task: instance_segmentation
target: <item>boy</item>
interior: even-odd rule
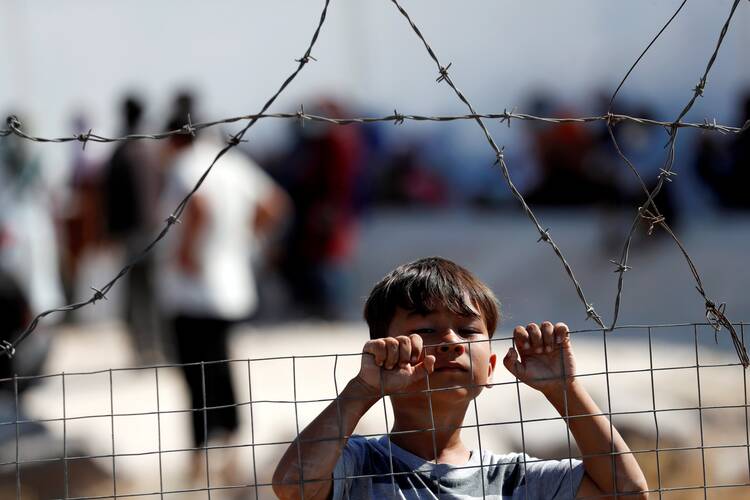
[[[645,478],[630,450],[575,377],[575,365],[567,326],[563,323],[519,326],[514,329],[514,345],[503,358],[503,365],[522,382],[543,393],[562,416],[569,415],[568,425],[584,459],[540,462],[518,453],[503,455],[470,451],[461,440],[460,429],[470,402],[490,383],[497,359],[489,342],[499,319],[498,302],[490,289],[465,269],[443,258],[431,257],[395,268],[374,287],[364,309],[371,338],[364,346],[360,372],[341,393],[290,445],[277,467],[273,480],[275,493],[282,498],[324,499],[329,498],[434,498],[559,499],[620,496],[631,498],[647,498]],[[351,435],[358,421],[384,395],[390,395],[395,420],[390,436],[372,440]]]

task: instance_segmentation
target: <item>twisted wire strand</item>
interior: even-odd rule
[[[580,123],[585,124],[604,122],[620,123],[624,122],[644,126],[662,127],[667,130],[675,128],[686,128],[717,132],[721,134],[738,134],[750,128],[750,123],[740,127],[717,123],[715,119],[698,122],[672,122],[615,113],[593,116],[569,117],[556,117],[542,116],[505,110],[501,112],[451,115],[435,115],[403,114],[396,111],[390,115],[371,117],[337,117],[321,115],[305,112],[303,105],[300,111],[293,112],[252,114],[236,116],[212,121],[190,123],[178,129],[156,133],[138,134],[110,137],[92,132],[84,134],[80,133],[57,137],[44,137],[35,135],[25,130],[17,117],[13,115],[6,118],[7,129],[0,129],[0,138],[13,135],[32,142],[43,143],[62,143],[79,142],[85,145],[89,143],[114,143],[141,140],[161,140],[180,135],[191,135],[199,131],[237,122],[268,119],[285,120],[298,120],[325,123],[334,125],[369,124],[390,122],[400,126],[406,121],[421,122],[446,122],[475,120],[479,118],[498,121],[510,125],[512,120],[558,124]]]
[[[696,283],[696,288],[704,301],[706,318],[712,323],[716,333],[723,327],[729,331],[738,356],[743,366],[747,368],[750,364],[746,349],[735,328],[725,315],[725,304],[718,305],[708,297],[703,285],[703,281],[693,260],[683,243],[669,226],[665,218],[660,212],[654,200],[666,182],[672,182],[671,177],[677,174],[673,171],[676,155],[677,125],[669,130],[668,152],[663,166],[660,170],[654,190],[649,190],[634,164],[627,156],[619,144],[614,133],[614,123],[607,121],[609,135],[617,154],[635,176],[641,188],[646,195],[646,199],[638,209],[624,244],[620,260],[614,263],[618,266],[618,284],[612,328],[616,325],[623,291],[624,273],[631,268],[628,265],[629,252],[633,237],[642,219],[650,224],[648,234],[650,235],[656,225],[662,228],[673,240],[685,259]],[[698,83],[693,89],[693,95],[672,123],[678,125],[694,105],[698,97],[703,96],[709,74],[716,60],[740,1],[734,0],[717,40],[716,45],[707,63],[703,74]],[[620,83],[610,99],[608,114],[611,114],[617,94],[642,58],[681,11],[686,2],[684,0],[672,16],[640,55]]]

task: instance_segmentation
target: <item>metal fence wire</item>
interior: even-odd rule
[[[341,382],[355,376],[362,352],[224,360],[181,365],[174,364],[20,377],[0,381],[16,398],[16,419],[0,422],[0,434],[16,434],[15,447],[0,449],[0,490],[6,498],[26,498],[41,467],[48,471],[47,481],[59,485],[60,498],[82,500],[115,498],[273,498],[271,471],[281,454],[325,405],[340,400]],[[613,339],[607,329],[574,330],[575,343],[596,354],[598,359],[575,377],[603,402],[602,414],[623,433],[649,481],[649,493],[660,498],[745,498],[750,491],[750,416],[748,412],[747,372],[738,361],[726,362],[726,345],[716,348],[711,324],[628,325],[615,327],[622,336]],[[534,400],[534,392],[509,374],[492,382],[492,404],[473,404],[462,426],[467,439],[479,448],[498,443],[498,436],[508,439],[528,458],[523,463],[617,455],[615,451],[583,456],[562,424],[594,415],[554,415]],[[206,406],[194,408],[174,396],[178,370],[188,365],[199,369],[202,375],[213,365],[228,365],[239,384],[237,403],[228,406]],[[192,447],[174,435],[182,432],[178,422],[189,420],[194,413],[205,414],[231,406],[238,409],[245,431],[229,442],[208,441],[200,447]],[[391,432],[392,412],[384,398],[368,412],[365,437],[440,431],[439,426]],[[34,381],[45,383],[45,418],[27,419],[18,414],[18,385]],[[41,425],[55,429],[59,456],[36,456],[31,429]],[[179,473],[189,454],[202,460],[201,476],[188,481]],[[221,475],[221,465],[230,456],[240,457],[240,473],[231,479]],[[674,345],[663,337],[675,333],[692,337],[692,344],[675,356]],[[81,470],[94,463],[102,476],[93,489]],[[512,344],[512,336],[499,336],[489,341],[494,352],[501,352]],[[85,452],[76,443],[82,434],[95,435],[96,451]],[[136,461],[144,471],[135,484],[123,470],[132,470]],[[545,433],[556,433],[555,447],[542,438]],[[747,322],[734,324],[744,341]],[[284,434],[266,431],[281,423],[287,428]],[[319,436],[309,441],[338,441],[341,437]],[[426,394],[456,389],[452,387],[428,388]],[[390,479],[409,472],[394,471],[391,463]],[[491,466],[480,464],[454,468],[477,469]],[[335,477],[341,481],[368,476]],[[637,352],[637,359],[622,356]],[[619,340],[627,337],[628,348]]]
[[[561,263],[588,318],[597,323],[595,329],[575,333],[601,335],[605,365],[600,372],[576,375],[583,378],[600,376],[606,379],[607,414],[611,421],[627,416],[644,415],[653,421],[656,440],[632,451],[637,457],[654,457],[656,476],[650,483],[652,492],[662,497],[682,492],[699,491],[705,499],[726,490],[728,497],[747,496],[750,492],[750,449],[745,368],[750,364],[744,344],[745,324],[731,321],[725,314],[725,304],[716,304],[705,289],[701,276],[687,249],[654,202],[654,198],[676,174],[676,146],[680,129],[689,128],[724,134],[743,134],[750,128],[750,119],[741,128],[720,124],[715,119],[694,123],[682,121],[706,90],[708,79],[741,0],[734,0],[718,35],[714,49],[686,104],[672,121],[663,121],[619,114],[614,111],[618,94],[644,56],[678,16],[688,1],[683,0],[628,70],[612,95],[607,110],[601,115],[570,118],[536,116],[515,111],[479,113],[451,76],[452,64],[441,60],[415,21],[397,0],[390,0],[397,12],[410,27],[436,67],[436,83],[446,85],[467,110],[465,115],[427,116],[397,112],[377,117],[330,117],[307,113],[302,106],[296,112],[270,113],[269,108],[308,64],[316,60],[312,55],[327,16],[331,0],[325,0],[311,39],[294,69],[257,113],[208,122],[193,123],[188,115],[181,129],[151,134],[105,137],[90,130],[62,137],[39,137],[27,130],[15,116],[8,117],[0,138],[14,135],[28,141],[62,143],[77,141],[85,148],[90,141],[102,143],[137,140],[160,140],[171,136],[189,134],[222,124],[244,123],[241,129],[229,137],[192,189],[167,217],[161,230],[136,258],[101,287],[92,287],[93,293],[88,300],[48,310],[38,314],[12,342],[5,342],[1,347],[5,355],[12,356],[23,340],[34,332],[42,318],[53,313],[76,310],[104,299],[113,286],[156,246],[180,219],[185,207],[224,154],[240,144],[251,127],[263,119],[298,120],[302,126],[307,121],[341,125],[392,122],[397,126],[405,122],[470,120],[476,123],[491,149],[491,160],[499,170],[511,192],[539,234],[539,241],[548,244]],[[205,485],[198,488],[168,489],[164,482],[163,456],[194,450],[162,447],[162,421],[174,414],[205,411],[207,407],[176,410],[160,409],[159,374],[178,365],[135,368],[129,371],[155,377],[156,407],[144,412],[120,413],[115,411],[113,377],[123,370],[35,377],[60,379],[62,395],[62,415],[58,418],[39,421],[22,420],[18,414],[18,377],[0,382],[13,385],[16,398],[16,420],[0,423],[0,427],[14,428],[17,439],[25,425],[54,423],[62,425],[62,457],[38,459],[24,457],[18,438],[14,458],[0,463],[0,467],[15,467],[15,497],[22,498],[23,468],[41,462],[53,462],[62,465],[64,476],[64,498],[118,498],[168,495],[198,491],[213,492],[250,488],[257,499],[271,493],[269,479],[259,476],[255,460],[257,451],[265,447],[288,445],[290,441],[266,442],[254,430],[253,409],[263,405],[292,405],[296,411],[301,406],[334,400],[338,395],[335,368],[333,382],[337,392],[333,398],[313,400],[296,399],[296,385],[300,374],[295,361],[305,357],[272,358],[291,361],[295,396],[288,400],[253,399],[253,384],[250,379],[251,365],[273,359],[228,360],[217,363],[246,363],[249,393],[247,401],[238,404],[250,410],[251,439],[245,443],[204,447],[206,478]],[[514,184],[504,152],[487,128],[487,122],[511,123],[518,120],[551,123],[605,123],[612,143],[623,164],[635,177],[643,192],[643,202],[633,210],[633,221],[618,258],[612,260],[617,276],[617,287],[611,323],[607,323],[586,296],[563,252]],[[617,324],[633,236],[644,223],[650,233],[656,229],[663,230],[675,243],[693,277],[706,317],[706,324],[626,326]],[[663,127],[667,133],[666,156],[653,189],[649,189],[632,161],[618,143],[614,130],[622,122],[647,127]],[[110,412],[92,415],[66,415],[66,381],[74,377],[94,377],[103,374],[109,377]],[[607,332],[624,329],[636,330],[647,334],[648,366],[636,369],[614,369],[607,362]],[[111,449],[108,453],[85,456],[68,455],[67,427],[84,419],[108,419],[111,424]],[[694,336],[695,351],[693,360],[680,366],[660,367],[653,355],[652,334],[667,328],[682,328]],[[252,476],[241,485],[216,485],[211,482],[209,455],[225,448],[248,449],[252,455]],[[159,439],[157,449],[133,453],[116,450],[116,423],[119,418],[155,416]],[[129,492],[118,489],[116,465],[118,458],[158,457],[158,488],[145,492]],[[694,405],[676,408],[658,407],[654,381],[663,371],[692,371],[697,398]],[[642,374],[651,380],[651,408],[623,411],[613,410],[614,396],[609,380],[614,376]],[[112,484],[109,492],[92,496],[81,495],[73,491],[70,474],[75,463],[82,460],[111,460]],[[692,412],[698,415],[700,440],[691,446],[669,445],[661,439],[660,418],[672,412]],[[711,444],[705,440],[704,417],[708,412],[735,410],[742,413],[743,429],[742,439],[722,444]],[[711,370],[720,368],[734,369],[743,399],[731,404],[707,403],[701,388]],[[740,451],[747,466],[740,479],[724,484],[712,483],[709,455],[722,451]],[[700,341],[708,330],[714,339],[723,329],[728,331],[739,361],[734,363],[701,362]],[[531,418],[523,412],[520,386],[517,380],[495,384],[516,387],[518,403],[517,418],[507,421],[481,421],[475,404],[473,425],[479,437],[484,428],[508,425],[520,428],[522,450],[527,451],[524,427],[559,418]],[[688,484],[673,484],[665,474],[663,463],[666,455],[684,453],[699,454],[699,472]],[[575,450],[569,438],[563,458],[576,458]],[[357,354],[330,354],[336,367],[340,358],[361,356]],[[296,428],[299,434],[301,422],[296,418]],[[384,416],[387,424],[388,412],[384,405]]]

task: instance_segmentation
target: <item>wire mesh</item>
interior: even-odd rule
[[[14,498],[27,498],[40,469],[56,463],[62,487],[54,498],[73,499],[173,497],[178,494],[199,493],[215,499],[233,493],[259,498],[271,497],[270,472],[286,447],[292,444],[323,405],[341,401],[336,377],[354,378],[362,353],[340,353],[225,360],[192,364],[204,370],[207,365],[227,364],[239,378],[247,378],[247,390],[233,406],[243,413],[240,436],[233,442],[189,446],[179,436],[193,412],[200,412],[206,422],[208,412],[225,406],[202,405],[193,409],[186,401],[164,405],[162,394],[180,394],[179,382],[168,374],[181,366],[172,364],[3,379],[0,383],[17,387],[19,381],[34,380],[59,393],[60,411],[56,416],[52,400],[46,417],[22,418],[0,422],[0,428],[13,427],[17,436],[13,452],[0,460],[3,482],[13,484]],[[620,326],[613,333],[602,329],[573,331],[573,345],[587,360],[598,359],[594,366],[582,366],[575,376],[605,409],[601,414],[628,437],[632,452],[649,478],[649,492],[661,496],[736,498],[750,493],[750,458],[746,373],[740,362],[727,362],[729,342],[716,346],[710,324]],[[474,419],[460,426],[480,455],[490,449],[500,450],[510,445],[524,454],[523,467],[551,460],[571,461],[585,458],[566,433],[549,430],[595,414],[555,414],[540,404],[533,391],[508,374],[498,376],[474,404]],[[366,438],[440,431],[433,418],[431,429],[392,430],[387,397],[362,420],[371,422],[357,433]],[[46,425],[62,441],[59,455],[28,457],[29,435],[23,430],[31,425]],[[193,454],[205,463],[204,478],[196,484],[182,484],[179,464]],[[78,475],[83,462],[99,463],[105,478],[83,493]],[[244,473],[230,481],[221,481],[218,467],[224,453],[240,456],[239,466]],[[120,377],[125,385],[138,384],[139,403],[117,409],[115,402],[123,394],[115,382]],[[673,330],[694,335],[692,346],[681,348],[667,337]],[[489,341],[494,352],[503,352],[512,341],[511,336],[499,336]],[[82,438],[101,444],[96,452],[84,453],[74,444]],[[257,381],[251,373],[284,370],[292,376],[281,380],[273,373],[265,373],[265,380]],[[621,359],[623,354],[644,353],[638,364]],[[490,468],[482,462],[451,468],[455,470]],[[426,396],[461,387],[434,387],[425,389]],[[135,422],[153,422],[154,436],[144,436],[144,426]],[[282,396],[274,399],[258,398],[259,389]],[[390,481],[409,473],[391,468]],[[623,452],[609,450],[598,454],[613,459]],[[633,395],[646,389],[643,401],[632,401]],[[311,440],[322,443],[340,438],[323,436]],[[337,479],[348,481],[373,475],[359,475]],[[85,388],[85,399],[70,393]],[[622,390],[622,380],[630,380],[630,390]],[[555,434],[554,447],[543,441]],[[300,486],[320,479],[300,479]],[[743,333],[747,323],[734,324]],[[96,420],[106,420],[107,425],[92,425]],[[95,379],[103,377],[106,382],[96,386]],[[298,460],[306,460],[298,447]],[[280,381],[267,387],[273,378]]]

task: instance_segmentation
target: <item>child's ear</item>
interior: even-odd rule
[[[491,385],[492,380],[492,376],[494,372],[496,364],[497,357],[495,353],[490,354],[488,370],[487,382],[486,386],[488,389],[493,387],[492,383]]]

